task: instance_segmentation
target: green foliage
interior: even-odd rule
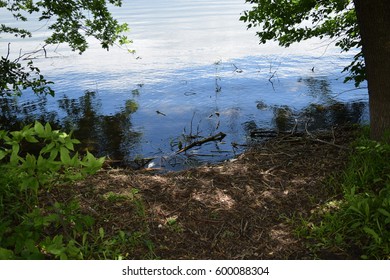
[[[182,226],[178,221],[176,216],[172,216],[174,217],[168,217],[166,220],[166,224],[169,230],[173,231],[171,232],[175,232],[179,233],[184,231],[183,227]]]
[[[316,214],[323,222],[311,224],[306,234],[309,239],[313,240],[316,247],[330,251],[341,253],[342,252],[349,252],[347,257],[359,257],[365,259],[390,259],[390,159],[390,145],[369,140],[365,136],[356,142],[355,147],[355,151],[351,158],[349,166],[346,170],[341,183],[343,194],[343,199],[336,204],[338,206],[329,211],[322,211]]]
[[[319,1],[313,0],[280,0],[276,1],[270,0],[247,0],[245,1],[254,5],[251,10],[245,11],[240,20],[248,22],[248,28],[253,28],[257,27],[260,29],[257,33],[261,43],[276,40],[282,46],[287,47],[296,42],[309,39],[314,37],[323,38],[328,38],[345,52],[361,47],[360,33],[352,0],[323,0]],[[349,71],[350,75],[345,81],[354,80],[356,86],[366,79],[365,72],[365,65],[361,50],[354,58],[352,62],[349,66],[345,67],[344,71]]]
[[[29,61],[25,67],[19,62],[20,58],[18,58],[13,61],[9,60],[7,55],[7,57],[1,57],[0,64],[0,97],[4,95],[21,95],[23,90],[30,88],[36,94],[49,94],[53,96],[55,92],[48,85],[53,83],[46,80],[43,75],[40,74],[40,70],[34,66],[32,61]]]
[[[86,175],[97,171],[102,165],[104,158],[97,159],[89,154],[83,157],[79,157],[78,152],[74,153],[74,144],[79,144],[78,140],[74,139],[68,134],[52,129],[49,124],[43,125],[37,121],[34,126],[30,125],[25,127],[19,131],[0,131],[0,233],[0,259],[41,259],[50,257],[63,259],[70,258],[82,258],[82,253],[76,240],[84,231],[92,225],[93,221],[89,216],[81,214],[79,206],[75,200],[66,204],[62,204],[51,200],[50,189],[64,181],[78,179]],[[34,154],[24,150],[30,148],[32,152],[36,147],[40,147]],[[44,208],[39,200],[43,199],[48,200]]]
[[[73,50],[76,50],[82,53],[88,48],[87,37],[94,37],[100,41],[103,48],[108,49],[116,42],[125,44],[131,42],[122,33],[128,31],[128,25],[120,23],[111,16],[108,5],[110,4],[121,7],[122,1],[118,0],[100,1],[86,1],[82,0],[70,1],[42,1],[20,0],[15,0],[11,1],[0,1],[0,8],[4,8],[13,15],[15,19],[22,21],[28,21],[26,14],[37,14],[40,21],[52,20],[48,28],[54,32],[46,39],[46,43],[52,44],[63,43],[68,43]],[[33,35],[28,31],[16,28],[11,29],[3,24],[0,32],[12,33],[16,36],[25,37]]]
[[[90,216],[85,214],[76,198],[63,202],[58,202],[51,193],[53,190],[60,192],[65,188],[64,184],[82,178],[99,170],[103,164],[104,158],[95,158],[90,152],[81,157],[75,150],[75,145],[80,143],[71,135],[54,129],[48,124],[44,125],[36,121],[35,124],[26,126],[18,131],[0,131],[0,259],[122,259],[128,257],[131,252],[142,247],[146,247],[148,254],[142,257],[154,258],[153,245],[147,238],[148,230],[136,231],[131,233],[120,230],[107,234],[103,228],[96,228],[94,219]],[[125,196],[112,193],[106,194],[106,199],[114,203],[128,199],[135,204],[136,211],[142,219],[146,216],[142,201],[136,197],[138,190],[134,189],[131,193]]]
[[[144,258],[154,258],[153,247],[144,232],[137,231],[130,233],[120,230],[114,236],[110,236],[106,234],[103,228],[99,228],[97,233],[91,234],[86,233],[84,237],[82,246],[83,250],[83,259],[117,259],[119,260],[129,258],[129,253],[141,246],[147,247],[148,251],[148,255],[142,256]],[[92,238],[88,241],[88,235]]]
[[[67,178],[77,179],[82,175],[91,174],[100,169],[104,161],[104,158],[96,159],[93,155],[88,152],[84,157],[80,158],[78,152],[74,152],[74,144],[79,144],[78,139],[73,139],[71,135],[57,130],[52,130],[50,124],[43,125],[39,122],[35,122],[34,126],[28,125],[21,130],[12,132],[0,131],[0,139],[1,143],[0,156],[0,160],[5,160],[9,163],[3,167],[14,173],[20,180],[20,186],[22,190],[33,189],[36,193],[39,187],[53,185],[58,179]],[[23,151],[22,147],[34,146],[34,148],[41,146],[43,147],[34,154]]]

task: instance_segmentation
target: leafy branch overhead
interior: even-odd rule
[[[74,51],[84,52],[88,47],[87,37],[94,37],[100,41],[103,48],[108,50],[110,46],[114,45],[117,41],[121,44],[125,44],[130,42],[123,33],[129,30],[127,23],[121,24],[111,15],[108,5],[121,6],[122,1],[118,0],[111,0],[107,1],[103,0],[89,1],[84,0],[68,1],[49,1],[16,0],[12,1],[0,1],[0,8],[6,8],[17,20],[26,21],[28,20],[26,13],[31,14],[38,14],[40,21],[56,20],[48,25],[48,29],[54,31],[45,41],[50,44],[63,43],[68,43]],[[24,37],[33,35],[29,31],[22,29],[12,28],[2,25],[0,29],[0,33],[5,32],[9,33],[11,32],[17,36]]]
[[[7,57],[1,57],[0,64],[0,96],[5,95],[21,95],[23,90],[30,88],[37,94],[49,94],[53,96],[54,92],[48,85],[53,83],[46,80],[40,72],[39,68],[35,67],[31,59],[25,66],[21,64],[18,58],[13,61],[10,60],[7,54]]]
[[[88,47],[88,37],[96,38],[100,43],[102,48],[109,50],[109,48],[115,44],[126,45],[132,42],[123,34],[130,30],[126,23],[121,24],[113,17],[109,10],[109,6],[121,6],[122,1],[118,0],[102,0],[88,1],[84,0],[62,1],[53,1],[45,0],[41,1],[23,0],[18,0],[8,1],[0,0],[0,9],[6,9],[16,20],[26,22],[33,14],[46,25],[51,32],[48,38],[44,39],[46,44],[56,44],[65,43],[69,45],[73,51],[78,51],[81,55]],[[31,59],[27,66],[27,70],[19,61],[21,57],[11,60],[8,53],[6,56],[1,58],[0,65],[1,74],[0,95],[21,94],[22,90],[30,88],[37,94],[54,94],[49,86],[50,82],[46,81],[40,73],[39,69],[33,66]],[[11,34],[20,38],[26,38],[34,36],[29,30],[0,24],[0,36],[3,34]]]
[[[260,40],[260,43],[264,44],[269,41],[278,41],[281,46],[288,47],[293,43],[312,38],[317,37],[321,39],[327,38],[344,52],[356,49],[361,49],[361,41],[359,28],[354,7],[352,0],[281,0],[277,1],[269,0],[245,0],[253,5],[252,9],[244,12],[240,19],[247,23],[247,28],[258,28],[257,34]],[[361,51],[355,55],[351,64],[345,67],[343,71],[348,71],[351,75],[346,80],[354,80],[357,87],[366,79],[364,58]]]

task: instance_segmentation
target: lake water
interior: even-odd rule
[[[47,47],[48,58],[44,58],[42,53],[37,53],[34,62],[46,77],[54,82],[55,97],[36,98],[26,94],[17,100],[12,99],[2,100],[1,124],[5,127],[38,119],[52,122],[68,130],[73,129],[76,136],[84,142],[85,147],[99,155],[103,155],[132,164],[134,160],[142,158],[155,158],[148,166],[162,167],[168,170],[175,170],[208,162],[222,161],[233,157],[255,142],[264,140],[263,136],[271,131],[289,131],[297,123],[301,129],[307,123],[312,130],[329,128],[334,125],[346,122],[368,122],[367,98],[367,89],[354,90],[353,84],[344,84],[342,70],[349,62],[353,54],[340,54],[338,49],[326,42],[313,40],[284,49],[273,43],[259,46],[254,29],[247,30],[245,23],[239,21],[240,13],[250,7],[241,0],[221,0],[207,1],[174,0],[146,1],[125,1],[123,8],[112,10],[119,21],[129,23],[132,31],[127,35],[135,42],[129,47],[137,52],[133,56],[122,48],[114,47],[108,52],[100,49],[97,42],[91,41],[89,50],[81,56],[70,52],[65,45]],[[33,51],[40,47],[47,32],[43,23],[31,22],[25,25],[36,33],[33,38],[23,41],[2,36],[0,49],[2,56],[6,54],[7,42],[11,41],[11,50],[14,54],[22,51]],[[215,135],[222,131],[227,136],[221,141],[211,141],[180,154],[175,154],[179,149],[193,142]],[[12,23],[12,18],[0,12],[1,23]]]

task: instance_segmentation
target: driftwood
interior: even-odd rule
[[[226,135],[225,133],[221,132],[218,133],[218,134],[202,139],[194,142],[176,152],[176,154],[178,154],[186,151],[196,146],[200,146],[204,144],[205,143],[213,141],[222,141],[222,140]]]

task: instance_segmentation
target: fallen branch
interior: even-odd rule
[[[343,146],[335,144],[331,142],[326,141],[316,138],[308,138],[312,141],[318,142],[321,143],[326,144],[339,148],[339,149],[350,150],[350,148],[348,147]]]
[[[176,154],[178,154],[186,151],[196,146],[200,146],[204,144],[205,143],[213,141],[222,141],[222,139],[227,135],[222,132],[219,132],[218,134],[202,139],[194,142],[176,152]]]
[[[343,146],[335,144],[335,137],[334,132],[332,127],[332,130],[333,142],[330,142],[326,141],[316,138],[313,134],[308,131],[308,122],[306,122],[305,126],[305,130],[307,134],[308,135],[310,140],[313,141],[321,143],[330,145],[341,149],[350,150],[350,148],[348,147]]]

